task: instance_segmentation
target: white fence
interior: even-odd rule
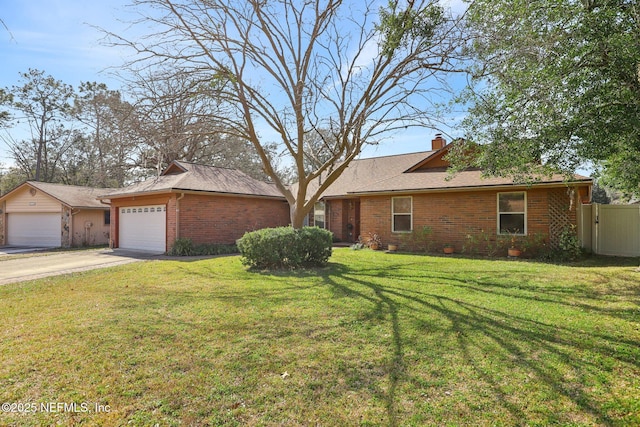
[[[640,256],[640,205],[611,205],[594,204],[590,205],[582,205],[579,222],[579,237],[584,247],[597,254],[617,256],[633,257]]]

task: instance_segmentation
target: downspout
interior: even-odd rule
[[[181,193],[180,198],[179,196],[176,200],[176,222],[175,220],[176,228],[176,240],[180,237],[179,232],[179,228],[180,208],[180,201],[185,195],[185,193]]]

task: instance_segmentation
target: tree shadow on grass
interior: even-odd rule
[[[376,326],[386,324],[390,333],[387,347],[380,350],[388,355],[386,366],[382,367],[388,381],[385,388],[376,379],[368,381],[368,367],[357,364],[347,365],[345,372],[366,380],[353,382],[348,386],[371,389],[384,403],[389,426],[404,424],[407,415],[403,404],[406,384],[428,384],[416,369],[410,355],[420,351],[416,343],[416,330],[428,335],[450,337],[449,348],[431,350],[432,357],[450,357],[453,352],[460,367],[472,371],[474,386],[489,394],[489,400],[505,410],[515,424],[526,424],[533,411],[527,405],[527,390],[533,390],[548,397],[538,397],[541,406],[551,395],[568,403],[563,413],[556,414],[553,409],[539,409],[535,415],[545,423],[570,423],[573,416],[603,425],[632,424],[638,420],[631,415],[632,408],[619,397],[615,397],[618,372],[631,371],[636,375],[640,370],[640,344],[638,340],[595,325],[549,320],[531,314],[530,307],[566,312],[567,318],[584,314],[608,318],[621,324],[640,321],[637,309],[613,305],[606,299],[637,295],[638,287],[629,282],[627,290],[618,295],[597,293],[587,286],[538,285],[532,278],[524,276],[508,281],[503,271],[483,271],[480,278],[471,278],[456,271],[442,272],[435,263],[430,269],[426,257],[415,270],[405,263],[387,262],[380,266],[372,265],[367,268],[352,268],[345,264],[331,263],[326,268],[286,271],[251,271],[252,280],[285,279],[283,283],[272,289],[268,286],[239,290],[231,289],[215,295],[215,299],[226,298],[249,304],[257,298],[293,299],[299,297],[290,293],[301,289],[296,279],[318,279],[304,287],[327,287],[332,298],[351,298],[365,302],[368,312],[356,320]],[[533,387],[517,383],[529,378],[537,384]],[[215,277],[216,271],[192,273],[207,277]],[[470,379],[462,376],[448,381],[463,381]]]
[[[619,403],[603,401],[591,388],[594,382],[608,394],[615,386],[615,369],[625,366],[637,372],[640,368],[640,342],[611,334],[582,330],[578,327],[534,320],[519,312],[517,305],[539,304],[542,310],[548,304],[562,303],[557,298],[537,297],[510,291],[506,294],[504,285],[486,280],[472,285],[458,281],[453,275],[430,277],[430,282],[446,282],[459,289],[487,293],[498,293],[514,302],[515,309],[508,306],[493,308],[472,301],[473,295],[454,297],[409,286],[405,289],[390,279],[401,276],[393,272],[397,269],[403,269],[404,265],[352,269],[343,265],[334,265],[330,272],[322,275],[327,286],[331,287],[336,297],[362,298],[371,304],[370,319],[387,318],[392,335],[388,352],[391,361],[387,369],[389,388],[379,392],[385,401],[389,425],[396,426],[401,422],[398,391],[404,382],[412,381],[405,356],[410,340],[404,333],[410,322],[417,324],[435,316],[448,320],[449,328],[432,332],[454,334],[460,359],[475,371],[475,375],[490,388],[494,397],[511,415],[514,420],[526,423],[526,395],[513,397],[512,386],[500,379],[509,372],[492,371],[486,368],[486,357],[490,360],[496,357],[496,350],[510,361],[506,364],[520,372],[531,376],[544,388],[572,403],[578,411],[604,425],[615,425],[616,421],[604,407]],[[611,312],[591,304],[566,305],[568,311],[592,310],[595,315]],[[625,311],[618,316],[627,321],[638,319],[637,312]],[[546,421],[554,420],[557,414],[549,413]],[[582,296],[588,300],[594,297],[586,292]],[[576,376],[574,380],[567,380],[570,375]],[[577,289],[575,298],[581,298]],[[408,282],[413,279],[404,277]],[[481,359],[478,352],[484,355]]]

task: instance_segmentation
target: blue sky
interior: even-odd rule
[[[115,32],[126,26],[117,19],[126,16],[125,5],[127,0],[90,1],[82,0],[0,0],[0,16],[6,28],[0,26],[0,87],[9,87],[20,84],[20,73],[27,72],[29,68],[41,70],[57,79],[74,86],[86,81],[104,82],[111,88],[119,88],[119,82],[109,75],[109,67],[123,63],[124,52],[101,45],[100,40],[104,35],[93,26],[101,27]],[[13,164],[3,143],[0,143],[0,166]]]
[[[41,70],[59,80],[77,87],[81,82],[90,81],[104,82],[112,89],[119,89],[119,82],[109,74],[109,67],[121,65],[130,53],[101,44],[102,33],[95,26],[123,35],[128,24],[122,22],[133,18],[126,6],[130,0],[0,0],[0,16],[7,28],[0,27],[0,88],[19,84],[19,73],[26,72],[30,68]],[[364,157],[428,150],[435,131],[412,129],[394,136],[394,142],[385,143],[380,146],[367,148],[363,154]],[[10,165],[11,161],[4,146],[0,143],[0,165]],[[461,7],[462,0],[442,0],[444,4],[450,2],[456,7]],[[462,136],[454,130],[444,129],[454,136]]]
[[[39,69],[66,83],[76,86],[82,81],[102,81],[117,88],[117,82],[113,81],[103,70],[111,66],[121,64],[123,52],[101,45],[100,40],[103,34],[91,26],[97,26],[116,31],[125,27],[117,18],[126,16],[125,8],[126,0],[93,1],[79,0],[0,0],[0,17],[8,28],[0,30],[0,86],[4,87],[19,83],[19,72],[25,72],[30,68]]]

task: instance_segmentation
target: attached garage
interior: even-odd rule
[[[147,206],[125,206],[119,208],[119,247],[123,249],[129,249],[164,253],[166,250],[166,205],[149,205]]]
[[[174,161],[161,175],[102,196],[100,200],[111,205],[111,221],[112,247],[160,253],[170,251],[177,239],[189,239],[193,245],[216,244],[232,244],[246,232],[262,228],[284,226],[290,222],[290,211],[286,200],[274,185],[254,179],[238,170]]]
[[[7,215],[7,244],[14,246],[28,246],[57,247],[61,246],[61,213],[51,213],[47,212],[45,213],[11,213]]]

